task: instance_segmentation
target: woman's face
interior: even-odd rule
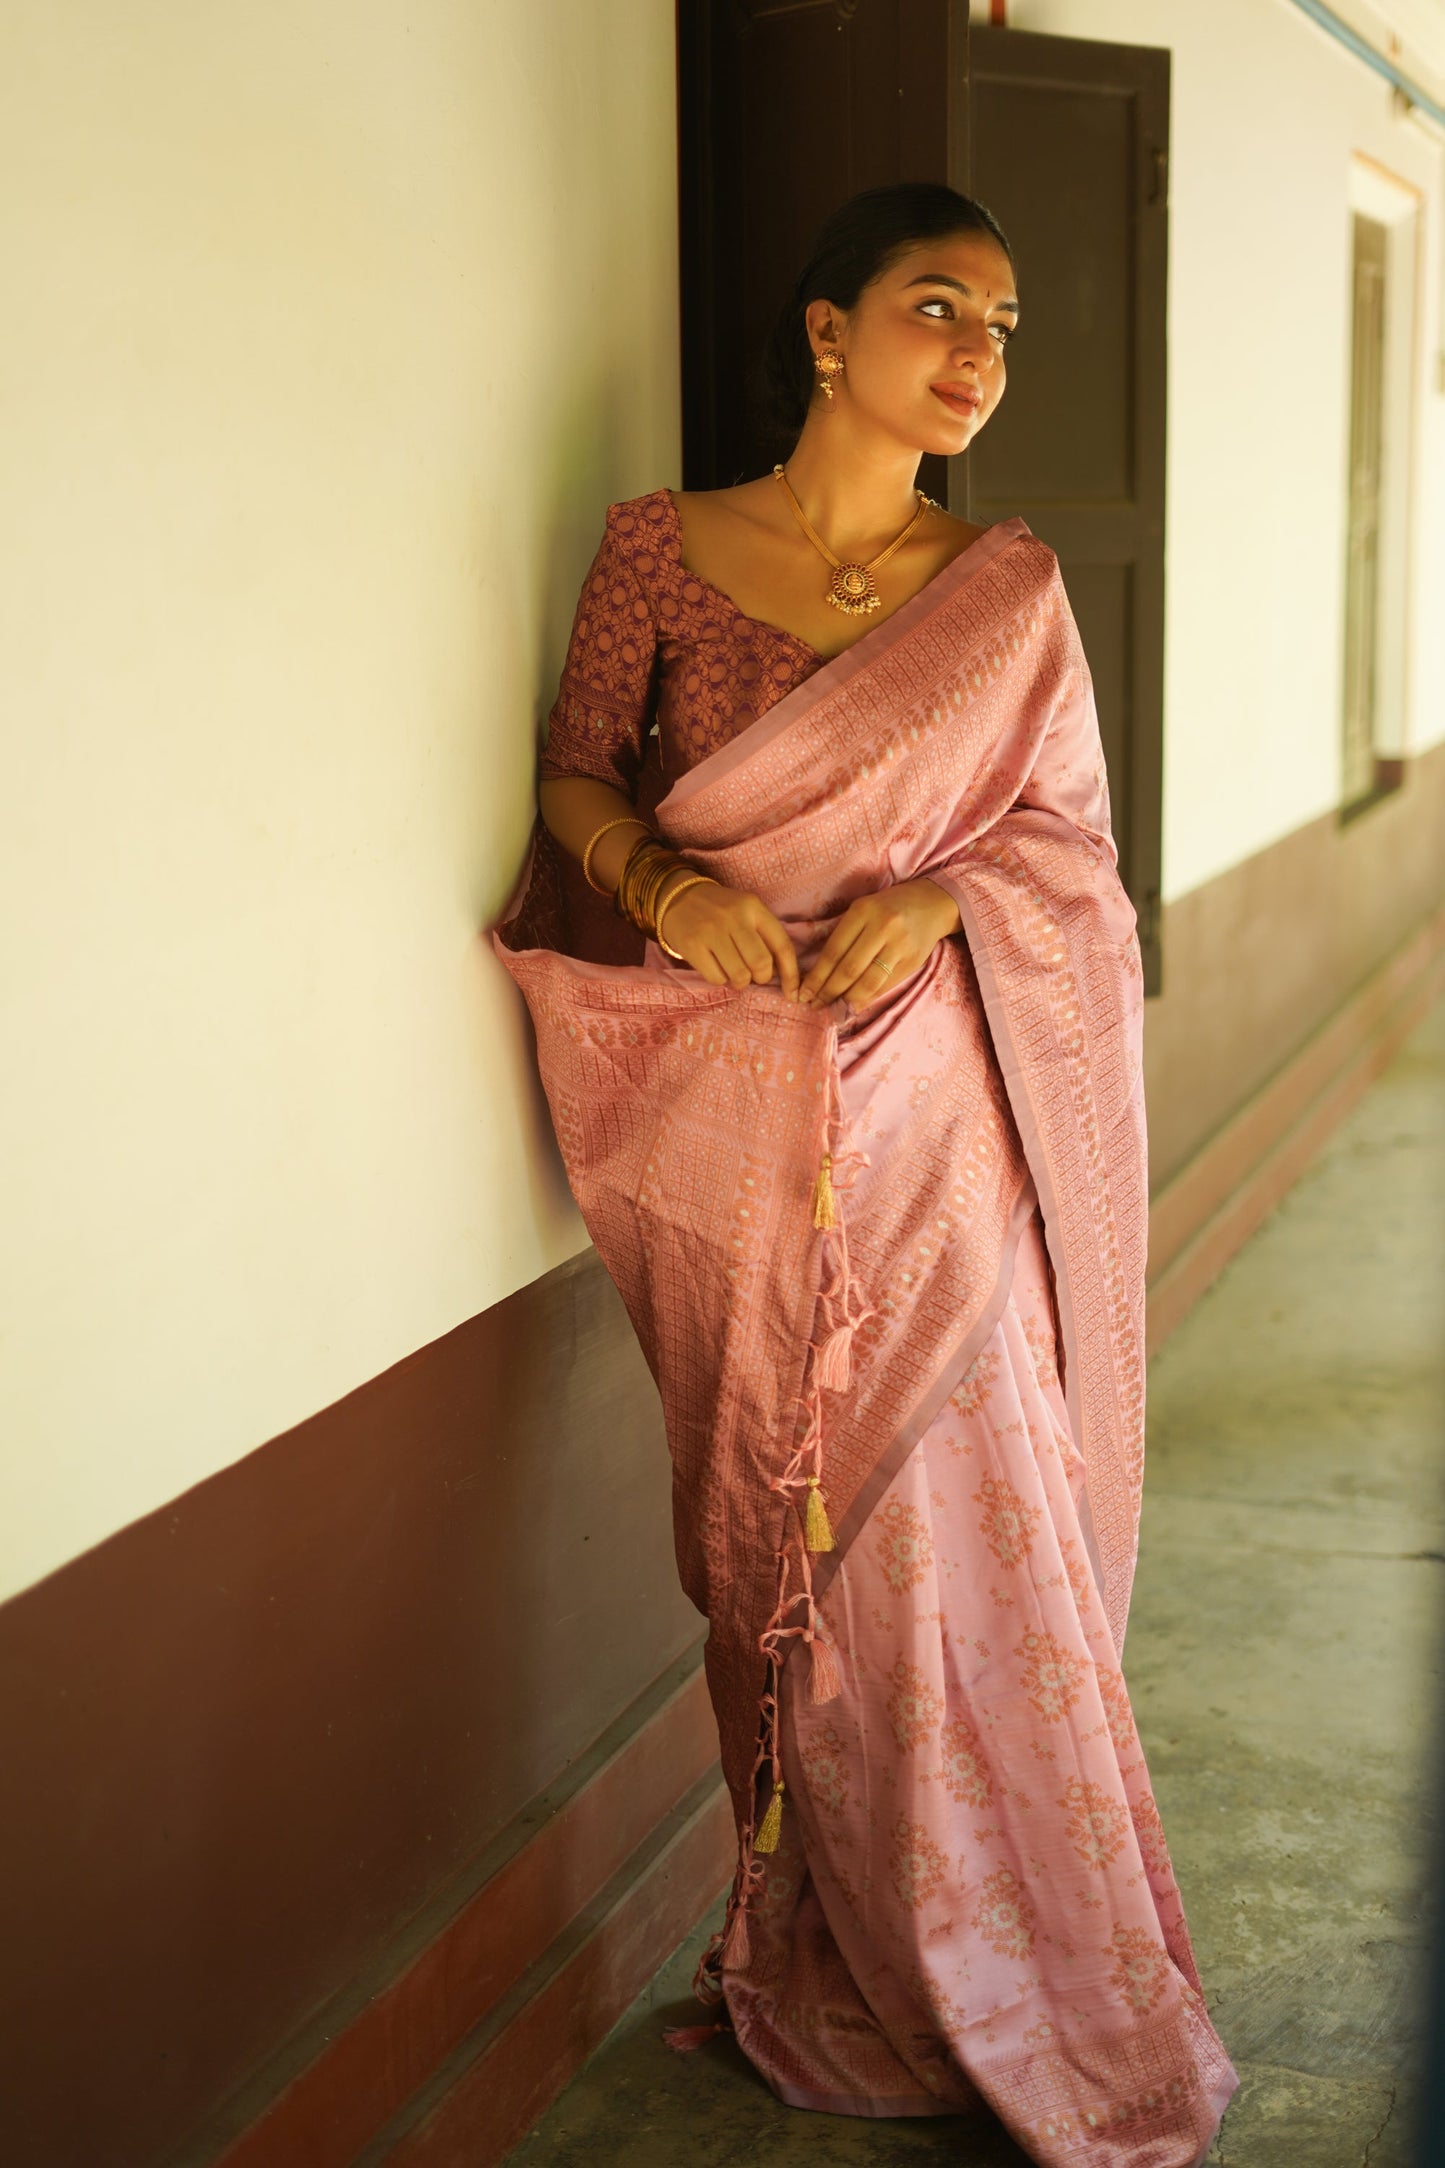
[[[1003,395],[1006,379],[1004,349],[1019,312],[1009,258],[988,234],[967,232],[913,246],[862,291],[852,311],[841,312],[822,300],[808,305],[807,324],[815,352],[830,344],[845,355],[846,371],[835,382],[835,404],[855,410],[856,418],[919,451],[953,456],[975,439]]]

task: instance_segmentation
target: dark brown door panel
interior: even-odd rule
[[[903,179],[943,179],[963,187],[966,84],[967,0],[678,0],[678,27],[684,487],[720,487],[765,472],[779,454],[758,435],[745,394],[748,375],[818,226],[837,205],[859,189]],[[922,484],[942,498],[947,483],[940,460]]]
[[[997,216],[1017,256],[1020,334],[1008,344],[1009,390],[991,422],[961,462],[968,486],[954,508],[977,522],[1020,514],[1056,550],[1093,677],[1108,765],[1121,871],[1139,914],[1147,992],[1160,992],[1159,918],[1162,760],[1169,52],[980,26],[971,32],[967,188]]]
[[[979,198],[996,214],[1018,255],[1021,333],[1009,346],[1009,393],[976,446],[956,462],[924,460],[920,481],[959,515],[982,523],[1019,513],[1056,550],[1094,678],[1124,879],[1138,910],[1148,992],[1159,991],[1167,213],[1170,52],[968,25],[966,0],[678,0],[684,486],[714,488],[763,472],[777,454],[759,433],[747,397],[749,374],[818,222],[855,189],[907,178],[939,178]]]

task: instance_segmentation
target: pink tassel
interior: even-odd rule
[[[841,1679],[833,1649],[827,1641],[815,1634],[811,1647],[811,1659],[809,1699],[814,1704],[826,1702],[838,1696],[841,1691]]]
[[[662,2034],[663,2041],[671,2048],[678,2052],[688,2052],[701,2048],[711,2037],[730,2031],[731,2027],[722,2023],[688,2027],[665,2028]]]
[[[843,1391],[849,1386],[851,1377],[850,1350],[852,1334],[852,1326],[845,1325],[834,1330],[823,1345],[817,1365],[817,1381],[821,1387],[834,1391]]]
[[[750,1943],[744,1906],[738,1905],[725,1934],[722,1953],[724,1966],[731,1971],[740,1971],[746,1968],[750,1957]]]

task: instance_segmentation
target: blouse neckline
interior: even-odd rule
[[[1006,521],[993,523],[957,552],[915,593],[877,624],[871,624],[859,638],[828,655],[818,650],[800,636],[770,622],[750,616],[723,590],[683,562],[681,522],[671,490],[664,485],[656,493],[665,505],[680,571],[713,598],[724,605],[738,622],[758,628],[798,649],[821,668],[840,660],[913,603],[922,599],[998,526],[1010,524]]]
[[[687,579],[695,583],[713,599],[723,604],[736,621],[758,628],[798,649],[820,666],[833,658],[826,656],[800,636],[770,622],[749,615],[722,589],[684,563],[682,556],[682,536],[680,518],[670,489],[663,485],[657,493],[665,505],[673,540],[676,546],[678,567]]]

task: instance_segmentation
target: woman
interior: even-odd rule
[[[985,208],[943,186],[907,185],[860,195],[827,222],[774,335],[768,366],[792,449],[775,473],[719,492],[650,494],[613,507],[582,596],[542,765],[541,813],[521,883],[495,938],[534,1015],[543,1078],[574,1193],[658,1379],[673,1461],[676,1549],[684,1588],[710,1622],[705,1661],[740,1844],[726,1920],[696,1981],[778,2096],[801,2107],[876,2116],[955,2113],[985,2099],[1036,2162],[1163,2168],[1201,2161],[1238,2080],[1208,2019],[1119,1663],[1137,1536],[1143,1436],[1143,1270],[1147,1209],[1138,938],[1117,865],[1092,685],[1054,555],[1017,516],[980,529],[955,520],[915,490],[919,455],[965,451],[1001,400],[1018,303],[1009,245]]]

